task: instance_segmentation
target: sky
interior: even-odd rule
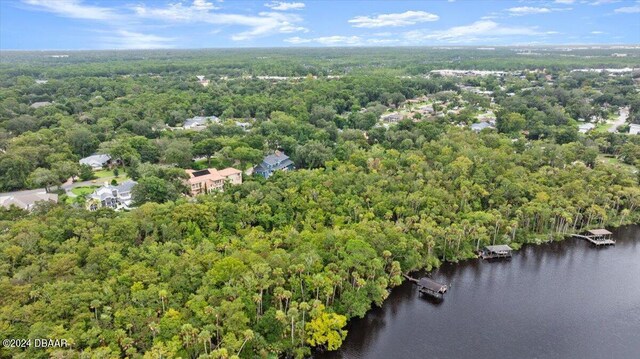
[[[640,44],[640,0],[540,0],[495,1],[477,0],[406,1],[302,1],[182,0],[0,0],[0,49],[27,50],[142,49],[173,48],[291,47],[354,46],[449,46],[567,44]]]

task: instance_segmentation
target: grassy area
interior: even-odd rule
[[[114,174],[112,170],[106,169],[104,170],[94,171],[94,175],[98,178],[103,178],[114,177]]]
[[[70,204],[76,203],[78,197],[83,195],[87,196],[95,191],[95,189],[99,188],[99,186],[93,185],[91,186],[87,186],[77,187],[70,190],[70,191],[75,197],[67,195],[66,195],[64,199],[65,203]]]
[[[95,191],[95,189],[99,188],[99,186],[81,186],[83,187],[78,187],[71,189],[71,192],[77,196],[86,195],[90,194]]]
[[[635,166],[634,166],[621,162],[618,158],[614,157],[606,156],[601,154],[597,156],[597,161],[602,163],[606,163],[617,167],[623,168],[631,172],[635,171],[636,170]]]
[[[613,124],[605,123],[600,123],[596,125],[596,126],[593,130],[593,132],[600,133],[604,133],[608,132],[608,130],[612,125]]]

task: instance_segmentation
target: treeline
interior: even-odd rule
[[[497,47],[489,51],[479,51],[474,47],[441,48],[433,47],[390,47],[364,48],[313,48],[237,49],[165,50],[96,51],[4,51],[0,56],[0,80],[6,76],[13,77],[23,75],[62,79],[70,77],[85,76],[109,77],[114,75],[139,74],[199,73],[209,76],[269,75],[273,76],[340,75],[356,73],[366,69],[378,69],[383,68],[396,70],[400,74],[422,74],[435,69],[451,68],[456,69],[517,70],[546,68],[555,72],[587,67],[608,68],[637,67],[640,51],[636,49],[575,49],[568,51],[562,48],[530,48]],[[612,53],[627,52],[627,57],[612,57]],[[66,57],[50,57],[53,55],[69,55]]]
[[[0,96],[0,191],[52,186],[74,176],[85,178],[91,174],[77,165],[78,159],[100,151],[127,162],[175,165],[185,168],[198,166],[192,158],[207,157],[209,165],[233,165],[244,167],[256,164],[263,155],[280,147],[293,157],[298,167],[309,168],[318,167],[334,147],[339,132],[354,129],[375,132],[379,116],[389,108],[395,109],[408,99],[424,95],[447,102],[449,107],[463,107],[461,113],[431,120],[439,123],[468,124],[476,121],[477,114],[491,106],[488,97],[461,90],[464,85],[478,86],[494,91],[493,98],[499,106],[497,127],[499,131],[515,136],[524,133],[528,139],[550,138],[560,144],[578,141],[577,120],[612,117],[622,106],[629,106],[631,122],[639,122],[640,102],[631,76],[612,78],[605,74],[566,73],[548,84],[544,73],[527,73],[521,76],[471,78],[417,77],[409,78],[396,76],[392,70],[382,69],[336,79],[311,79],[276,82],[252,78],[213,82],[208,88],[198,84],[194,75],[178,74],[158,77],[149,75],[117,76],[105,78],[79,76],[38,85],[34,78],[23,76],[5,79]],[[200,115],[222,117],[223,123],[200,133],[167,131],[166,126],[180,125],[185,119]],[[250,121],[252,126],[247,132],[235,125],[235,120]],[[637,153],[637,141],[619,140],[628,144],[626,152]],[[50,101],[48,106],[32,108],[30,103]],[[636,156],[626,156],[625,163],[634,164]]]
[[[388,289],[401,283],[401,273],[474,256],[475,250],[490,243],[508,243],[517,248],[521,243],[554,240],[589,227],[618,225],[640,220],[640,189],[637,176],[628,170],[594,161],[593,144],[514,141],[495,132],[477,134],[453,128],[446,130],[427,124],[411,128],[404,122],[397,131],[380,132],[367,140],[360,130],[345,131],[338,140],[333,156],[318,169],[278,173],[267,181],[249,178],[240,186],[227,188],[224,193],[161,204],[151,202],[127,213],[102,210],[91,212],[58,205],[41,207],[29,215],[13,209],[0,211],[0,338],[68,338],[70,349],[22,350],[2,348],[2,355],[18,358],[43,358],[48,356],[225,358],[230,357],[308,356],[312,347],[334,349],[342,343],[347,318],[362,317],[372,305],[380,305],[388,294]]]

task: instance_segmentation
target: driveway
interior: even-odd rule
[[[610,122],[611,126],[608,128],[608,132],[614,133],[617,132],[618,128],[619,127],[625,124],[629,114],[629,109],[630,108],[627,107],[620,109],[618,118],[612,122]]]

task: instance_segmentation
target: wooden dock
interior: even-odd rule
[[[419,286],[419,293],[424,294],[430,295],[437,298],[443,298],[444,293],[448,290],[448,286],[435,281],[433,279],[426,277],[420,279],[416,279],[404,274],[404,277],[415,284]]]
[[[605,229],[595,229],[587,231],[590,234],[572,234],[573,237],[587,240],[591,243],[597,246],[605,245],[615,245],[616,241],[612,237],[612,232]]]
[[[482,259],[508,258],[512,258],[512,248],[507,245],[493,245],[491,246],[485,246],[483,250],[479,254]]]

